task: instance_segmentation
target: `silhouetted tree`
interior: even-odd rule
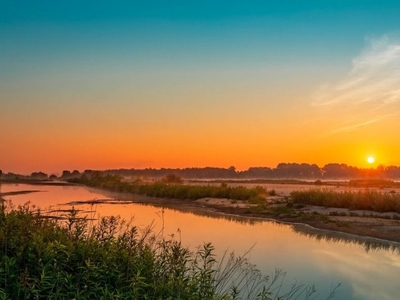
[[[71,174],[72,177],[79,177],[81,175],[79,171],[78,170],[74,170]]]
[[[400,167],[394,166],[388,166],[390,167],[386,167],[385,174],[386,177],[393,178],[400,178]]]
[[[70,178],[71,174],[71,172],[67,170],[64,170],[62,173],[61,178],[65,179]]]
[[[273,177],[273,172],[271,168],[265,167],[252,167],[245,171],[241,172],[240,175],[244,177],[251,178],[266,178]]]
[[[345,164],[331,163],[329,164],[328,164],[323,167],[324,173],[324,177],[333,178],[347,178],[349,175],[349,170],[347,165]]]
[[[46,173],[39,171],[41,172],[35,172],[31,173],[30,177],[34,179],[43,180],[48,179],[48,175]]]
[[[57,180],[58,178],[55,174],[51,174],[49,177],[50,180]]]

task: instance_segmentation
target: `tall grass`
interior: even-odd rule
[[[265,199],[266,190],[261,187],[247,188],[242,186],[232,187],[224,183],[219,186],[213,185],[189,185],[173,183],[168,183],[160,181],[152,183],[134,182],[133,183],[123,182],[120,177],[113,175],[100,175],[89,178],[85,176],[70,180],[70,182],[84,184],[88,186],[106,189],[114,191],[140,194],[154,197],[183,199],[190,199],[194,200],[208,197],[219,198],[227,198],[237,200],[248,200],[260,197],[264,197]]]
[[[313,189],[305,191],[293,191],[291,194],[291,198],[294,203],[303,204],[314,205],[328,207],[344,208],[362,210],[368,210],[380,212],[396,212],[400,213],[400,194],[392,193],[386,193],[368,189],[357,191],[343,191],[339,192],[327,189],[326,190],[318,189]]]
[[[73,208],[65,220],[47,218],[27,204],[16,208],[2,206],[0,213],[0,299],[200,299],[278,299],[280,292],[283,299],[308,299],[316,293],[312,286],[294,286],[289,292],[281,293],[279,281],[284,275],[279,271],[271,277],[265,277],[243,256],[227,255],[219,261],[215,258],[213,245],[206,243],[193,252],[183,246],[179,240],[165,239],[162,235],[154,233],[151,227],[141,231],[135,226],[117,217],[102,218],[99,222],[90,226],[86,218],[78,218]]]

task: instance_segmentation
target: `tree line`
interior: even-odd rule
[[[28,176],[11,173],[0,173],[0,177],[6,179],[20,179],[29,178],[41,180],[53,179],[58,179],[67,180],[71,178],[77,178],[82,175],[91,176],[97,172],[101,172],[105,174],[118,175],[123,177],[142,178],[161,178],[171,174],[187,179],[275,179],[279,178],[286,179],[313,179],[317,180],[330,179],[346,179],[369,178],[375,178],[396,179],[400,178],[400,167],[396,166],[379,166],[376,168],[365,169],[338,163],[331,163],[321,167],[315,164],[299,163],[280,163],[275,168],[265,167],[251,167],[247,170],[239,171],[233,166],[227,168],[211,167],[167,168],[123,169],[93,170],[85,170],[81,172],[77,170],[64,170],[61,175],[49,174],[42,172],[34,172]]]
[[[291,179],[337,179],[374,178],[400,178],[400,167],[394,166],[379,166],[373,169],[358,168],[344,164],[332,163],[326,165],[321,168],[315,164],[300,163],[280,163],[275,168],[265,167],[251,167],[247,170],[241,171],[236,170],[236,168],[232,166],[228,168],[209,167],[199,168],[164,168],[156,169],[152,168],[138,169],[112,169],[101,171],[106,174],[117,175],[124,177],[136,177],[161,178],[171,174],[187,179],[274,179],[278,178]],[[76,170],[72,172],[68,171],[64,171],[61,177],[66,178],[76,177],[80,175]],[[82,173],[91,176],[97,170],[86,170]]]

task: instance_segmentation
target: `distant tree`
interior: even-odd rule
[[[273,173],[272,169],[268,167],[251,167],[246,171],[241,172],[241,175],[245,177],[254,178],[259,178],[272,177]]]
[[[331,178],[348,178],[351,173],[352,170],[345,164],[332,163],[328,164],[323,167],[324,173],[324,177]]]
[[[51,174],[49,177],[50,180],[57,180],[58,178],[55,174]]]
[[[62,173],[61,178],[65,179],[70,178],[71,174],[71,172],[67,170],[64,170]]]
[[[88,170],[84,170],[83,174],[82,172],[82,177],[83,175],[86,176],[87,178],[91,178],[95,176],[93,175],[97,174],[95,173],[100,171],[98,171],[87,169]]]
[[[77,170],[72,171],[74,172],[67,171],[69,170],[64,170],[62,173],[61,178],[65,180],[66,180],[74,178],[79,178],[81,175],[81,173]]]
[[[236,167],[232,166],[231,165],[228,169],[227,176],[225,177],[231,177],[235,178],[237,176]]]
[[[77,170],[73,170],[73,172],[71,174],[72,177],[80,177],[81,173]]]
[[[386,176],[392,178],[400,178],[400,167],[394,166],[390,166],[386,168],[385,173]]]
[[[30,176],[31,178],[36,179],[43,180],[48,179],[48,175],[46,173],[39,171],[41,172],[33,172]]]

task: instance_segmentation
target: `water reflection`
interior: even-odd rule
[[[350,234],[338,232],[317,229],[306,225],[300,224],[296,224],[291,226],[294,232],[307,237],[314,240],[318,241],[322,240],[335,243],[354,244],[360,245],[367,253],[372,250],[382,250],[394,252],[397,254],[400,254],[400,243],[393,242],[366,237],[362,237]]]

